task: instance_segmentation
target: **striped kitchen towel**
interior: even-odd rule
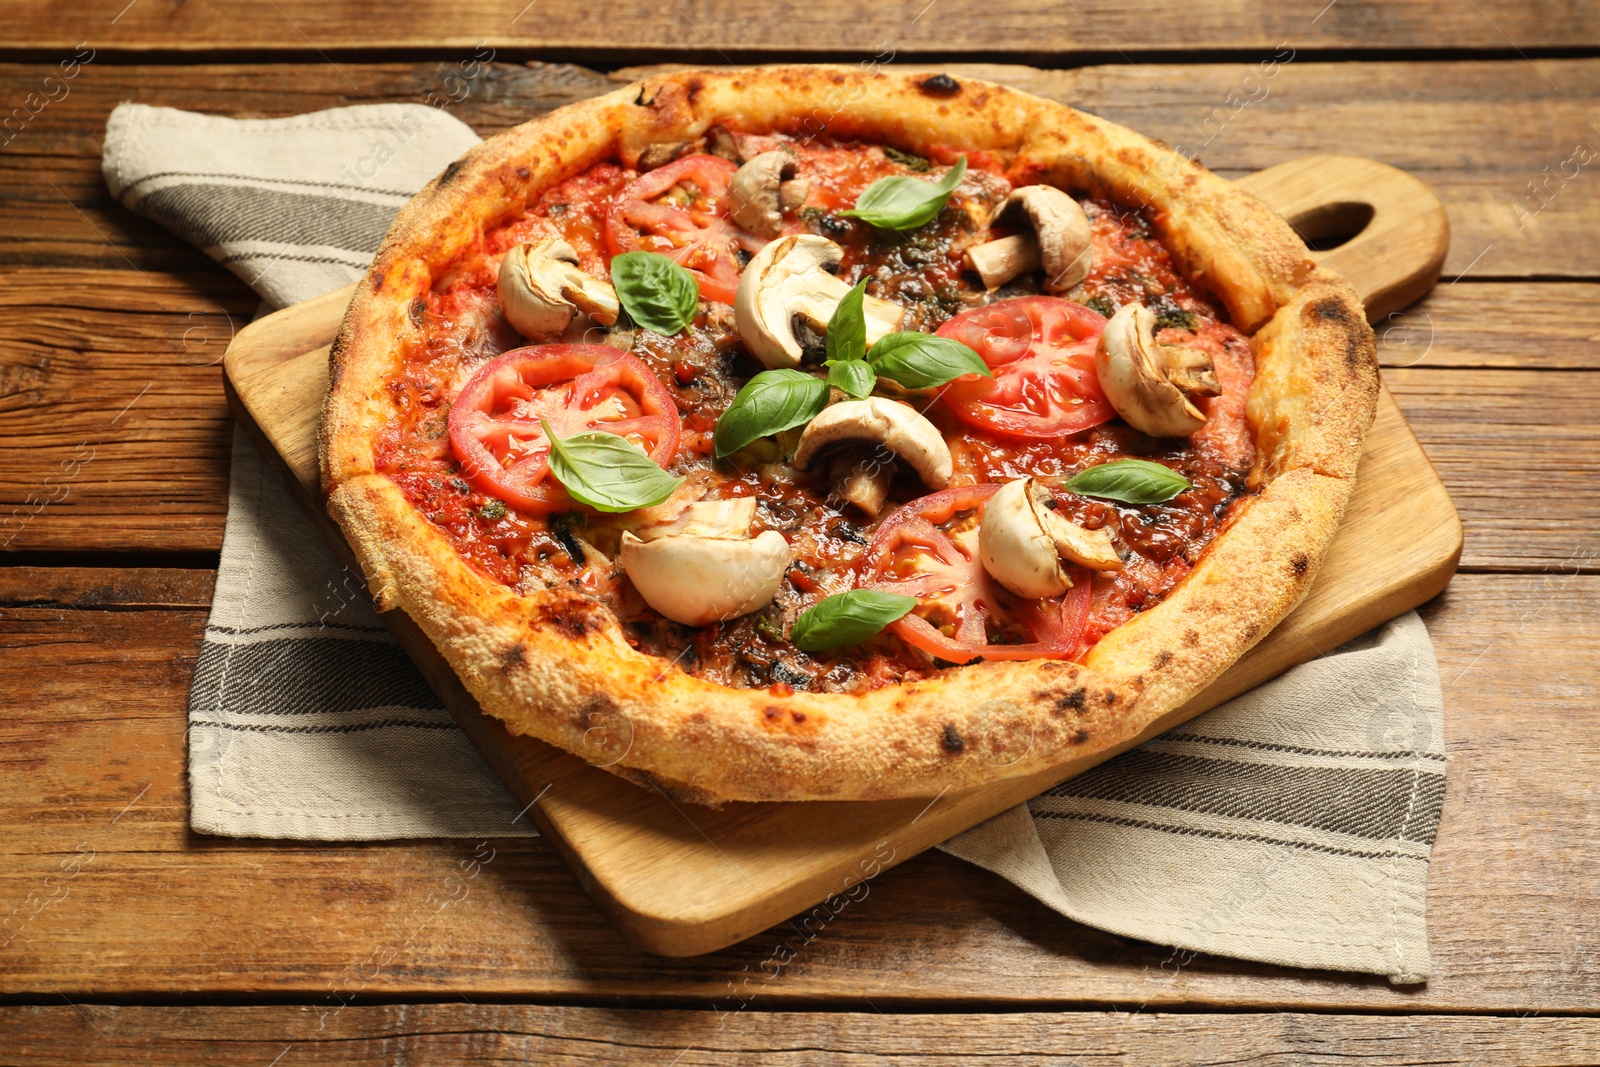
[[[1396,984],[1424,981],[1430,971],[1424,916],[1427,868],[1445,788],[1440,683],[1427,633],[1414,612],[948,842],[944,849],[1009,879],[1063,915],[1120,935],[1173,946],[1174,971],[1201,952],[1279,964],[1387,975]],[[528,824],[381,625],[358,576],[342,569],[248,442],[236,433],[227,521],[214,603],[195,673],[190,704],[191,823],[196,830],[225,835],[335,840],[529,834]],[[477,138],[449,114],[423,105],[367,105],[278,120],[232,120],[125,104],[108,121],[104,166],[108,186],[128,207],[169,227],[239,274],[273,307],[303,300],[358,279],[398,205]]]

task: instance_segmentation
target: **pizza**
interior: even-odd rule
[[[1072,108],[962,76],[788,66],[664,75],[542,116],[484,141],[446,169],[399,214],[341,323],[320,434],[326,503],[359,559],[378,607],[411,616],[489,715],[630,780],[699,803],[925,796],[1043,770],[1123,743],[1214,681],[1302,599],[1341,518],[1378,392],[1374,339],[1357,296],[1264,203],[1155,141]]]

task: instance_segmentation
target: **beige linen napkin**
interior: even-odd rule
[[[1064,915],[1112,933],[1189,950],[1280,964],[1384,974],[1397,983],[1422,981],[1430,973],[1424,918],[1427,867],[1444,794],[1444,757],[1439,676],[1426,630],[1414,613],[949,841],[944,849],[1007,878]],[[243,436],[236,433],[228,516],[214,603],[195,674],[190,705],[191,823],[199,831],[229,835],[333,840],[528,834],[527,822],[386,632],[357,577],[340,567]],[[108,120],[103,172],[114,196],[204,249],[279,307],[359,279],[397,207],[478,138],[450,115],[418,104],[353,107],[279,120],[231,120],[125,103]]]

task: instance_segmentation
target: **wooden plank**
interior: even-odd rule
[[[658,1011],[556,1006],[441,1004],[354,1006],[323,1014],[298,1007],[126,1007],[57,1005],[0,1008],[0,1044],[17,1067],[120,1067],[134,1061],[156,1067],[330,1064],[373,1067],[402,1063],[674,1064],[678,1067],[737,1064],[765,1067],[819,1063],[950,1065],[971,1063],[974,1057],[1003,1057],[1006,1064],[1059,1066],[1091,1058],[1095,1064],[1195,1067],[1218,1064],[1373,1065],[1426,1063],[1440,1067],[1522,1063],[1577,1067],[1600,1058],[1600,1019],[1274,1014],[1165,1015],[1122,1012],[908,1015],[857,1012],[718,1015],[707,1011]]]
[[[46,0],[17,0],[8,12],[10,48],[69,52],[89,33],[94,46],[105,51],[324,51],[397,48],[468,54],[483,42],[521,52],[557,50],[603,58],[646,52],[734,58],[843,55],[854,61],[891,48],[906,53],[982,52],[1030,56],[1270,48],[1289,38],[1301,47],[1369,50],[1573,47],[1599,44],[1592,5],[1578,2],[1519,5],[1511,0],[1483,0],[1465,7],[1434,0],[1402,5],[1342,5],[1326,9],[1323,0],[1255,1],[1199,9],[1170,0],[1142,0],[1127,4],[1090,0],[1064,8],[1039,0],[1023,0],[999,7],[974,0],[946,0],[929,13],[924,2],[860,5],[841,0],[816,0],[803,11],[724,0],[691,0],[662,6],[642,0],[608,0],[580,6],[553,4],[532,9],[480,0],[398,6],[379,19],[357,9],[297,0],[261,5],[241,0],[224,0],[196,9],[144,3],[124,10],[125,0],[91,0],[70,17]]]
[[[142,549],[217,550],[226,509],[226,482],[232,430],[220,389],[219,361],[236,328],[244,325],[257,301],[221,274],[169,275],[152,273],[13,269],[0,272],[0,329],[8,339],[0,358],[4,417],[0,421],[0,544],[7,548],[118,551]]]
[[[187,833],[182,712],[204,612],[0,609],[0,691],[31,694],[0,706],[0,753],[8,789],[0,793],[0,929],[17,931],[0,953],[0,993],[79,997],[296,995],[329,1012],[358,996],[630,997],[735,1010],[741,988],[752,1009],[813,1003],[878,1005],[1100,1006],[1578,1012],[1600,1009],[1600,969],[1593,965],[1592,918],[1600,909],[1600,869],[1587,860],[1600,829],[1591,787],[1600,772],[1600,677],[1600,577],[1552,571],[1544,575],[1462,575],[1424,612],[1437,646],[1445,688],[1449,786],[1427,904],[1436,977],[1423,989],[1394,990],[1380,979],[1298,972],[1183,954],[1069,924],[1001,880],[932,852],[882,874],[809,943],[785,926],[703,959],[661,960],[632,949],[604,924],[541,841],[489,842],[495,855],[463,889],[449,881],[480,849],[474,841],[366,845],[294,844],[202,838]],[[799,956],[770,980],[761,967],[784,937]],[[61,864],[94,853],[66,883]]]
[[[1580,142],[1600,152],[1600,138],[1589,125],[1600,86],[1600,60],[1507,60],[1427,63],[1316,63],[1301,55],[1266,79],[1257,63],[1161,64],[1121,62],[1061,72],[1017,66],[944,65],[950,71],[994,78],[1101,114],[1188,150],[1232,178],[1299,156],[1331,152],[1369,156],[1420,176],[1446,203],[1455,237],[1443,277],[1593,277],[1597,269],[1587,235],[1600,230],[1600,185],[1590,164],[1568,181],[1559,174]],[[69,95],[44,109],[9,140],[0,159],[0,263],[196,271],[204,257],[110,202],[98,166],[105,116],[118,101],[129,100],[237,116],[285,115],[344,104],[465,97],[448,109],[483,134],[496,132],[550,108],[603,91],[639,70],[606,76],[564,64],[494,64],[465,81],[456,61],[423,63],[253,64],[187,66],[181,79],[162,66],[90,64],[72,81]],[[0,99],[25,100],[55,68],[39,64],[0,64]]]
[[[1523,368],[1542,370],[1600,370],[1600,313],[1600,286],[1592,283],[1529,282],[1441,284],[1418,304],[1375,324],[1380,361],[1391,367]]]
[[[1595,447],[1595,426],[1600,423],[1600,376],[1584,371],[1512,371],[1422,367],[1385,369],[1383,377],[1448,488],[1467,528],[1463,567],[1515,570],[1600,569],[1600,495],[1591,489],[1600,479],[1600,456]]]
[[[209,609],[216,575],[212,570],[163,568],[13,566],[0,568],[0,605],[11,607],[42,607],[146,609],[175,607]]]
[[[0,442],[0,539],[12,549],[83,551],[125,550],[216,551],[220,545],[228,469],[228,418],[218,368],[208,365],[254,306],[253,299],[220,276],[150,276],[149,286],[128,271],[0,270],[0,328],[11,341],[0,350]],[[1385,360],[1416,365],[1388,369],[1385,378],[1455,499],[1468,531],[1463,566],[1538,570],[1600,548],[1591,429],[1600,418],[1600,378],[1579,368],[1593,368],[1600,323],[1600,286],[1584,283],[1464,283],[1440,286],[1423,306],[1380,327]],[[1537,478],[1503,478],[1506,469],[1537,469]],[[1489,467],[1485,455],[1513,467]]]

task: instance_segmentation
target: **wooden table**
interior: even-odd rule
[[[1594,1062],[1600,1059],[1600,666],[1600,74],[1600,14],[1592,0],[1530,5],[1511,0],[1193,4],[950,0],[892,5],[826,0],[773,10],[727,0],[460,3],[374,6],[360,16],[316,0],[91,0],[83,5],[20,0],[7,4],[0,88],[0,240],[0,778],[0,1063],[292,1064],[317,1062],[952,1063],[987,1053],[1035,1063]],[[1190,148],[1228,177],[1315,151],[1368,155],[1416,172],[1447,202],[1455,241],[1438,290],[1379,329],[1386,380],[1449,485],[1468,529],[1461,576],[1425,610],[1444,674],[1450,790],[1430,878],[1429,920],[1436,975],[1424,988],[1192,956],[1074,926],[1006,883],[938,853],[896,867],[775,976],[761,970],[782,928],[710,957],[671,961],[642,955],[613,934],[539,840],[320,846],[206,838],[186,829],[184,706],[223,531],[230,431],[216,360],[257,299],[205,256],[110,201],[98,169],[105,114],[123,99],[235,115],[281,115],[355,102],[421,101],[488,48],[495,61],[451,111],[484,134],[631,77],[624,64],[815,58],[988,65],[983,72]],[[463,859],[487,857],[464,896],[438,892]]]

